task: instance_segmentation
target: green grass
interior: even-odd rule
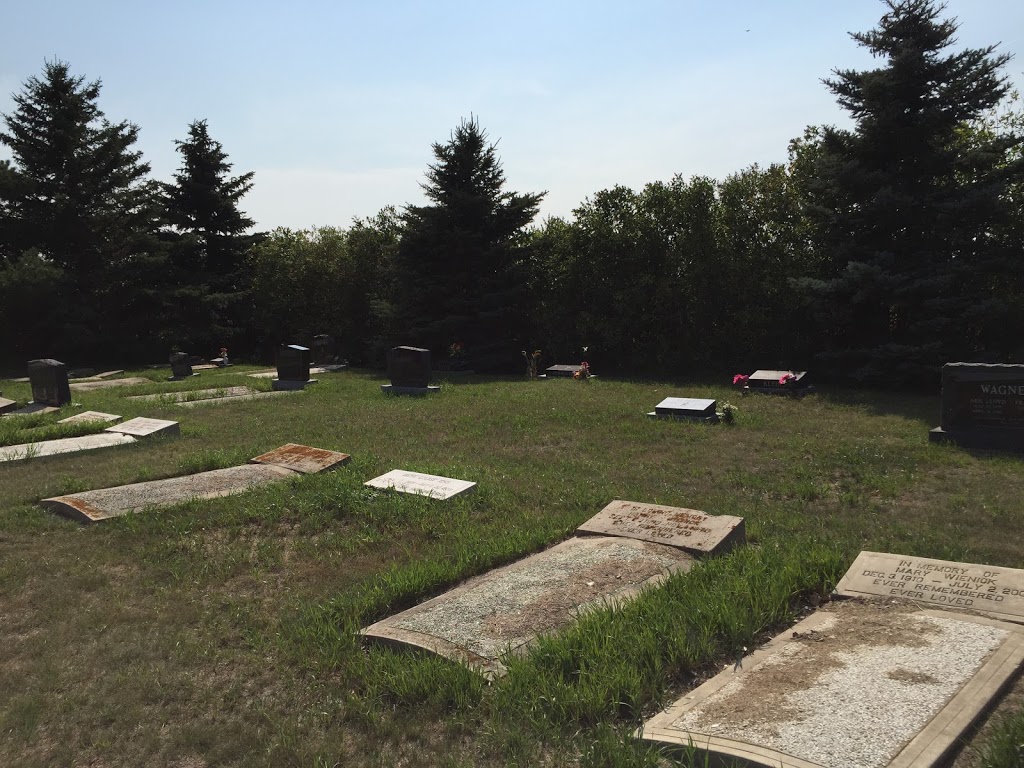
[[[527,381],[464,377],[442,382],[442,393],[421,399],[383,396],[378,375],[356,370],[324,375],[301,395],[186,409],[168,402],[127,401],[127,395],[267,384],[237,366],[177,383],[163,381],[164,372],[142,371],[152,384],[74,394],[79,407],[44,416],[0,420],[0,445],[64,436],[54,422],[83,409],[180,420],[181,436],[90,452],[0,464],[0,762],[6,765],[125,764],[353,766],[702,766],[699,755],[664,755],[630,737],[642,720],[742,652],[780,631],[829,592],[859,550],[869,549],[1022,567],[1024,546],[1018,535],[1024,503],[1024,469],[1020,457],[976,454],[927,443],[927,430],[937,424],[939,398],[846,391],[793,400],[754,396],[740,399],[731,388],[698,382]],[[481,573],[558,542],[614,498],[675,505],[745,517],[749,546],[678,575],[623,607],[595,611],[506,664],[510,674],[492,684],[448,660],[360,644],[359,628]],[[354,457],[348,467],[231,496],[130,516],[87,528],[43,512],[35,502],[53,495],[232,466],[290,441],[340,451]],[[396,468],[476,480],[479,492],[444,503],[365,488],[363,481]],[[712,426],[649,420],[642,415],[668,395],[708,396],[737,406],[733,425]],[[27,385],[2,382],[5,394],[27,400]]]

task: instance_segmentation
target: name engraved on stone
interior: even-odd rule
[[[427,496],[433,498],[445,500],[470,491],[477,486],[475,482],[400,470],[393,470],[385,474],[364,483],[364,485],[381,489],[393,489],[399,492]]]
[[[874,595],[909,599],[936,607],[966,608],[1017,623],[1024,623],[1024,570],[986,565],[961,563],[893,554],[863,551],[857,558],[837,586],[837,594],[848,596]]]
[[[279,466],[297,472],[305,474],[315,473],[347,464],[350,460],[350,456],[343,453],[296,444],[289,443],[279,448],[251,459],[249,463],[268,464]]]
[[[725,515],[713,516],[697,510],[619,500],[615,500],[606,506],[602,511],[579,527],[578,532],[583,533],[619,536],[670,545],[698,554],[721,554],[745,543],[745,527],[743,518]]]

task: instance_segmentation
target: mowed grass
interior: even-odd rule
[[[528,381],[464,377],[442,381],[442,393],[425,398],[384,397],[379,376],[362,370],[325,374],[302,394],[193,408],[124,399],[127,395],[245,385],[265,391],[270,384],[237,367],[170,384],[162,371],[127,372],[152,378],[152,384],[74,394],[79,407],[44,416],[0,420],[0,443],[13,444],[64,433],[51,426],[57,419],[85,409],[180,420],[181,436],[103,450],[0,464],[0,765],[363,766],[689,766],[686,755],[664,756],[630,738],[642,719],[791,622],[826,596],[861,548],[1016,567],[1024,565],[1022,458],[928,444],[927,431],[938,423],[939,397],[850,391],[823,392],[800,401],[762,396],[740,397],[728,387],[696,382]],[[509,663],[509,676],[493,684],[446,660],[361,645],[357,629],[482,572],[556,543],[615,498],[680,506],[745,517],[749,546],[680,575],[625,607],[598,611]],[[36,503],[49,496],[232,466],[290,441],[352,454],[348,467],[227,498],[195,502],[87,527],[47,514]],[[479,492],[446,502],[368,490],[362,482],[395,468],[475,480]],[[644,414],[667,395],[710,397],[739,406],[734,426],[650,421]],[[29,385],[1,382],[5,396],[27,401]]]

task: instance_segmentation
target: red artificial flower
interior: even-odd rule
[[[733,385],[746,385],[749,379],[748,375],[738,374],[733,377]]]

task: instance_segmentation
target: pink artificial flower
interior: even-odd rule
[[[738,374],[733,377],[733,385],[746,385],[749,379],[748,375]]]
[[[787,382],[796,378],[792,373],[787,373],[782,376],[779,380],[780,385],[785,385]]]

